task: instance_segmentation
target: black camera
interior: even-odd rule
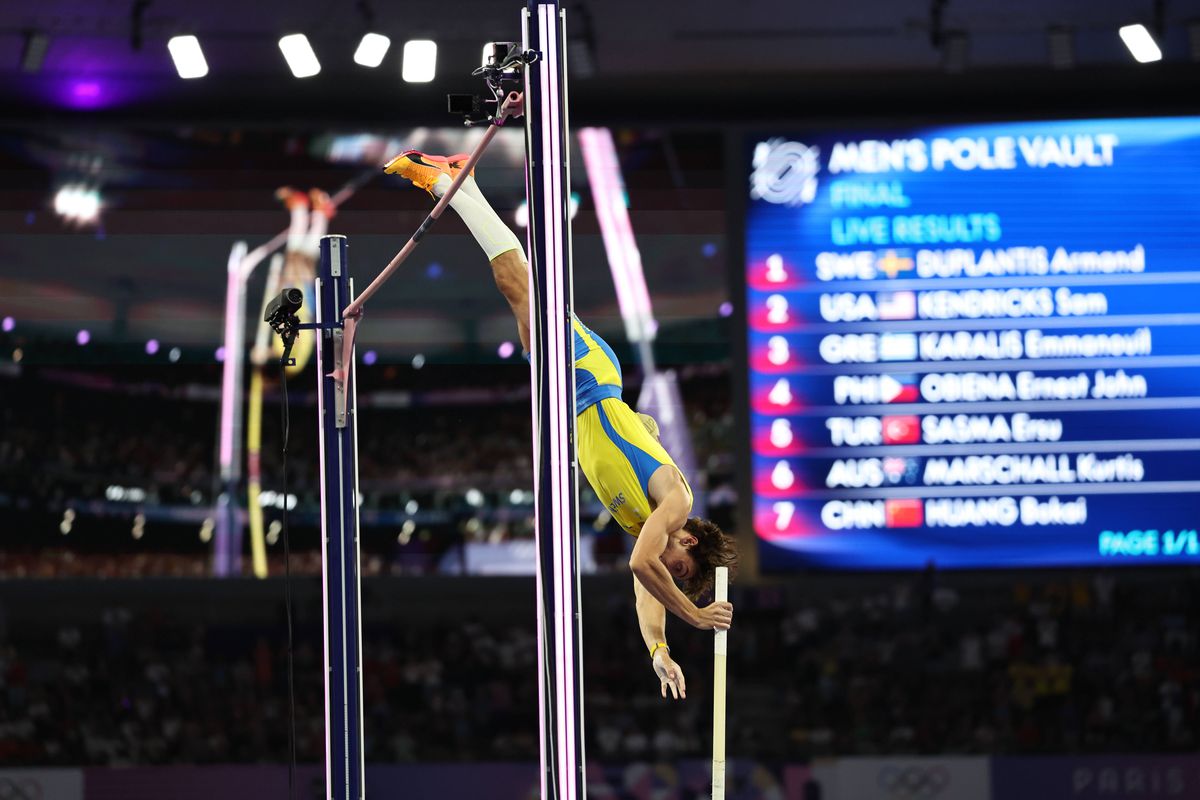
[[[282,290],[279,295],[267,305],[264,320],[282,339],[285,348],[280,363],[285,366],[293,366],[295,361],[291,356],[291,351],[300,329],[300,321],[297,314],[303,303],[303,293],[299,288],[290,287]]]
[[[514,88],[520,84],[525,66],[534,63],[539,57],[536,51],[522,51],[519,44],[514,42],[489,42],[484,46],[481,66],[471,74],[483,77],[492,97],[469,94],[448,94],[447,99],[449,112],[463,117],[465,125],[470,126],[493,122],[504,101],[509,89]]]
[[[303,303],[303,294],[301,289],[290,287],[282,290],[278,296],[268,304],[264,318],[264,322],[268,323],[276,332],[283,333],[283,329],[293,324],[298,325],[299,321],[296,315]]]

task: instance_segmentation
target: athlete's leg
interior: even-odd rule
[[[303,250],[315,261],[319,259],[319,252],[320,240],[327,234],[329,221],[336,215],[336,209],[331,198],[327,193],[319,189],[312,189],[310,193],[311,211],[307,233],[303,245]]]
[[[312,322],[315,301],[314,284],[316,269],[316,251],[309,246],[310,226],[321,214],[310,214],[310,198],[308,194],[289,187],[282,187],[276,193],[277,199],[284,203],[290,214],[289,232],[285,252],[285,261],[281,279],[283,285],[299,287],[305,294],[305,300],[297,315],[303,324]],[[297,339],[292,351],[295,364],[287,368],[289,376],[304,370],[314,345],[314,337],[302,336]],[[282,340],[273,336],[272,348],[276,355],[282,355]]]
[[[468,176],[464,182],[463,188],[451,198],[450,205],[463,220],[489,259],[497,288],[505,298],[514,314],[523,348],[528,351],[529,341],[528,264],[520,241],[496,213],[483,196],[473,178]],[[436,197],[442,196],[451,183],[449,176],[443,175],[433,189]]]
[[[518,248],[504,252],[491,260],[493,275],[497,287],[508,302],[517,322],[519,337],[523,348],[527,353],[530,349],[529,332],[528,266],[522,250]]]
[[[495,212],[485,198],[472,177],[468,175],[461,188],[450,200],[450,205],[465,223],[490,262],[495,283],[514,313],[522,346],[529,350],[529,334],[528,265],[520,240]],[[446,193],[458,171],[451,161],[411,151],[391,160],[384,171],[401,175],[439,199]]]

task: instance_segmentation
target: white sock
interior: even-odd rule
[[[319,257],[319,248],[321,239],[328,232],[328,218],[325,213],[318,211],[313,211],[310,216],[308,230],[302,249],[304,253],[315,259]]]
[[[517,250],[523,260],[527,260],[520,240],[495,212],[480,191],[472,178],[468,177],[460,189],[450,200],[450,205],[465,223],[478,243],[484,251],[489,261],[506,252]],[[445,194],[452,182],[449,176],[441,175],[434,187],[434,194],[440,198]]]
[[[306,235],[309,225],[309,215],[307,206],[297,204],[297,207],[292,207],[287,245],[289,251],[304,249]]]

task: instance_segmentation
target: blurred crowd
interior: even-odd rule
[[[900,584],[893,590],[785,610],[778,629],[763,637],[757,627],[742,636],[756,663],[787,665],[780,677],[792,715],[787,733],[788,745],[817,753],[923,753],[1185,751],[1196,748],[1200,713],[1200,665],[1196,630],[1189,623],[1199,598],[1194,580],[1157,580],[1147,575],[1121,582],[1110,573],[1078,574],[1059,580],[1005,580],[997,593],[943,584],[931,570],[921,581]]]
[[[748,589],[734,596],[738,608],[730,653],[729,750],[732,755],[795,759],[826,754],[1141,752],[1193,751],[1200,722],[1200,651],[1194,624],[1198,584],[1143,576],[1076,573],[1034,581],[950,582],[933,573],[871,586],[847,577],[799,595],[797,587]],[[181,623],[144,593],[144,603],[81,608],[57,624],[29,630],[15,628],[13,608],[0,609],[0,764],[138,764],[284,761],[287,751],[286,640],[280,625]],[[403,603],[371,614],[363,643],[368,761],[536,759],[535,631],[528,616],[434,622]],[[689,699],[681,704],[663,700],[636,628],[631,594],[622,586],[585,603],[585,712],[589,753],[599,760],[706,755],[712,637],[671,625],[672,653],[687,675]],[[319,616],[297,629],[296,674],[299,758],[312,763],[322,756]],[[523,587],[498,581],[495,592],[525,592]]]
[[[0,552],[0,576],[188,576],[203,573],[210,548],[197,541],[202,519],[217,497],[216,446],[217,407],[211,386],[121,380],[91,374],[66,372],[24,376],[0,408],[0,509],[8,519],[24,514],[14,528],[25,548]],[[409,570],[413,564],[433,565],[448,548],[470,541],[498,542],[532,537],[532,449],[528,400],[520,397],[523,387],[488,386],[482,389],[426,389],[421,397],[403,399],[385,386],[360,393],[359,474],[364,513],[364,528],[369,539],[373,525],[388,530],[387,545],[376,550],[383,560],[369,567],[369,575]],[[691,476],[691,483],[727,510],[735,503],[731,395],[728,370],[716,366],[691,368],[683,393],[701,474]],[[311,397],[295,392],[288,446],[287,492],[301,551],[305,548],[304,529],[319,527],[318,433],[311,423]],[[265,509],[268,521],[278,522],[284,499],[277,397],[267,397],[261,458],[263,490],[275,503]],[[602,508],[584,481],[580,486],[585,525],[598,518],[597,531],[605,525]],[[58,526],[65,513],[71,514],[74,528],[109,546],[84,550]],[[129,542],[130,523],[137,514],[146,514],[145,536]],[[402,536],[396,549],[397,533],[410,517],[415,527]]]

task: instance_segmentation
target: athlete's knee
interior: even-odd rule
[[[526,263],[520,256],[518,250],[511,250],[497,256],[491,261],[494,278],[498,288],[512,306],[524,305],[528,296],[528,271]]]

